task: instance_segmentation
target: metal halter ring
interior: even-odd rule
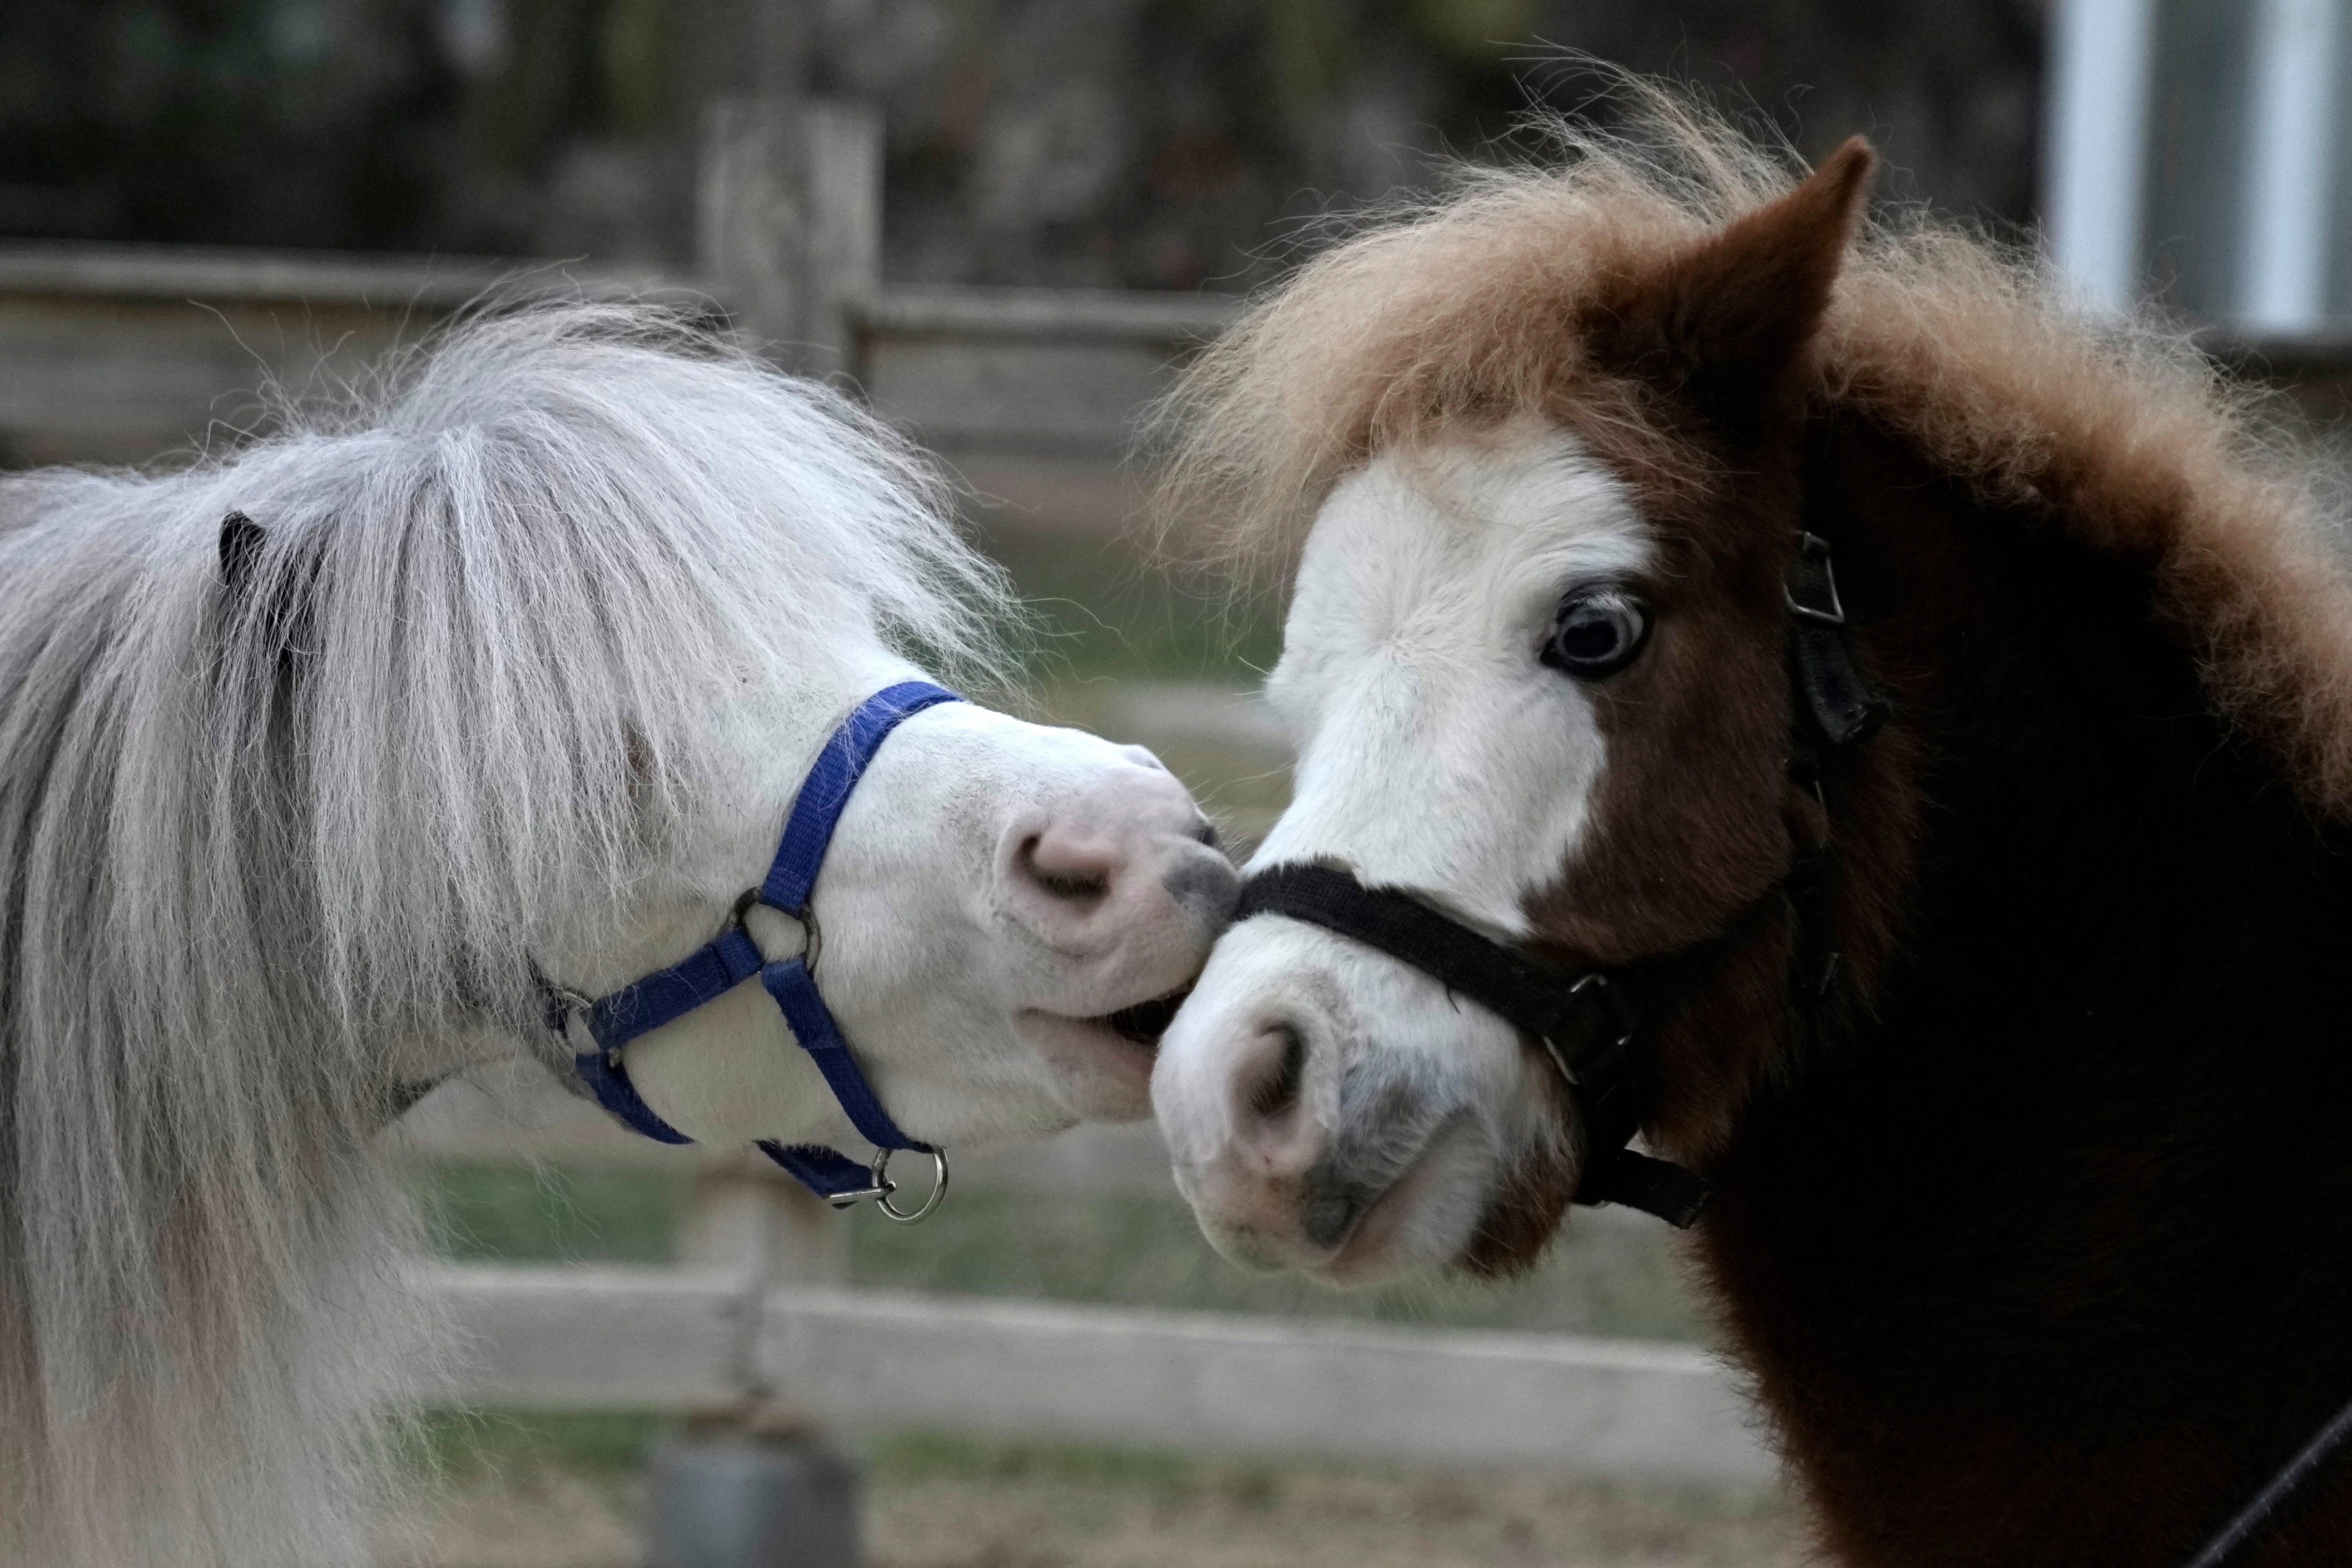
[[[814,974],[822,945],[821,931],[813,908],[798,914],[764,901],[758,888],[751,888],[741,894],[733,905],[730,923],[750,935],[746,917],[753,907],[766,909],[800,927],[803,933],[803,945],[799,954],[786,954],[786,959],[797,955],[810,973]],[[761,949],[761,957],[766,960],[765,951]]]
[[[909,1212],[896,1207],[891,1201],[899,1186],[886,1174],[895,1149],[881,1149],[871,1165],[875,1184],[870,1191],[850,1194],[835,1200],[835,1207],[870,1197],[880,1214],[895,1223],[912,1225],[930,1215],[946,1197],[950,1181],[950,1164],[943,1150],[927,1150],[934,1166],[934,1183],[930,1191],[919,1206]]]

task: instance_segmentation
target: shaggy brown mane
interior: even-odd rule
[[[2216,703],[2270,747],[2316,810],[2352,816],[2352,601],[2321,487],[2334,476],[2266,418],[2263,395],[2226,379],[2179,329],[2155,321],[2100,321],[2072,307],[2038,261],[1916,209],[1874,216],[1853,242],[1811,363],[1816,405],[1853,411],[1993,500],[2047,517],[2097,551],[2148,567],[2166,623],[2200,668]],[[1643,274],[1721,225],[1792,190],[1801,171],[1711,110],[1655,84],[1621,78],[1632,128],[1605,133],[1554,121],[1542,128],[1563,154],[1556,165],[1462,169],[1452,195],[1378,216],[1267,295],[1190,368],[1157,421],[1171,441],[1160,515],[1208,520],[1208,548],[1227,565],[1258,569],[1288,562],[1333,482],[1376,451],[1406,450],[1531,411],[1561,422],[1639,474],[1646,491],[1710,481],[1643,417],[1643,392],[1592,370],[1576,327],[1610,283]]]

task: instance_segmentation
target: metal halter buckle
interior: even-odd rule
[[[1580,1087],[1580,1079],[1569,1062],[1558,1041],[1548,1035],[1538,1037],[1539,1043],[1559,1070],[1565,1081],[1572,1087]],[[1571,1001],[1588,992],[1606,988],[1610,983],[1608,973],[1594,970],[1580,976],[1569,987],[1567,994]],[[1632,1041],[1633,1034],[1629,1032],[1620,1035],[1612,1043],[1612,1048],[1621,1050]]]
[[[1843,626],[1846,619],[1837,590],[1831,556],[1831,548],[1827,542],[1807,531],[1799,534],[1798,551],[1801,560],[1818,565],[1820,580],[1827,596],[1826,608],[1800,603],[1795,594],[1794,574],[1784,585],[1784,599],[1789,611],[1801,618],[1828,626]]]
[[[535,963],[533,967],[543,996],[555,1002],[562,1009],[560,1020],[551,1013],[548,1020],[553,1031],[568,1047],[571,1044],[571,1029],[574,1021],[591,1016],[593,1002],[583,994],[538,973]]]
[[[895,1149],[881,1149],[872,1163],[873,1186],[830,1195],[826,1201],[836,1210],[846,1210],[860,1203],[872,1201],[880,1214],[895,1223],[911,1225],[925,1219],[939,1207],[947,1193],[950,1180],[949,1162],[943,1151],[927,1150],[934,1166],[934,1184],[922,1204],[912,1211],[899,1209],[890,1201],[900,1186],[886,1174]]]

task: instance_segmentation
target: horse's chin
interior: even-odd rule
[[[1034,1008],[1017,1014],[1015,1026],[1023,1037],[1036,1050],[1058,1079],[1072,1110],[1086,1121],[1134,1121],[1150,1115],[1150,1086],[1160,1037],[1183,997],[1181,994],[1146,1001],[1108,1015],[1081,1018]]]
[[[1454,1270],[1481,1280],[1500,1282],[1522,1276],[1534,1267],[1559,1229],[1572,1199],[1580,1176],[1578,1165],[1559,1152],[1548,1149],[1521,1158],[1498,1185],[1469,1238],[1450,1265]]]
[[[1330,1258],[1309,1271],[1326,1284],[1345,1288],[1370,1284],[1429,1267],[1447,1244],[1440,1238],[1462,1224],[1462,1192],[1476,1190],[1476,1166],[1486,1156],[1467,1121],[1457,1117],[1440,1127],[1404,1172],[1372,1203]]]

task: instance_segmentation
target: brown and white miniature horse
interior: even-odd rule
[[[1507,171],[1335,247],[1259,306],[1179,393],[1178,499],[1222,508],[1234,553],[1297,554],[1286,647],[1268,690],[1300,738],[1295,799],[1253,865],[1324,862],[1398,889],[1565,972],[1717,945],[1638,1049],[1645,1140],[1715,1184],[1695,1242],[1721,1317],[1837,1561],[1852,1564],[2171,1564],[2188,1556],[2352,1393],[2352,601],[2312,480],[2187,345],[2150,329],[2079,320],[2031,263],[1918,216],[1865,217],[1870,150],[1850,142],[1801,185],[1730,130],[1654,96],[1642,141],[1583,138],[1565,171]],[[1317,925],[1265,914],[1231,929],[1161,1049],[1153,1092],[1188,1197],[1227,1253],[1350,1281],[1432,1262],[1496,1277],[1527,1268],[1567,1211],[1582,1155],[1560,1079],[1533,1041],[1413,968]],[[1784,580],[1801,529],[1830,542],[1857,662],[1895,705],[1884,731],[1826,760],[1819,797],[1792,776]],[[1844,960],[1823,995],[1793,984],[1785,879],[1817,845],[1829,847],[1826,946]],[[2326,1476],[2258,1560],[2272,1565],[2352,1561],[2352,1466]]]

